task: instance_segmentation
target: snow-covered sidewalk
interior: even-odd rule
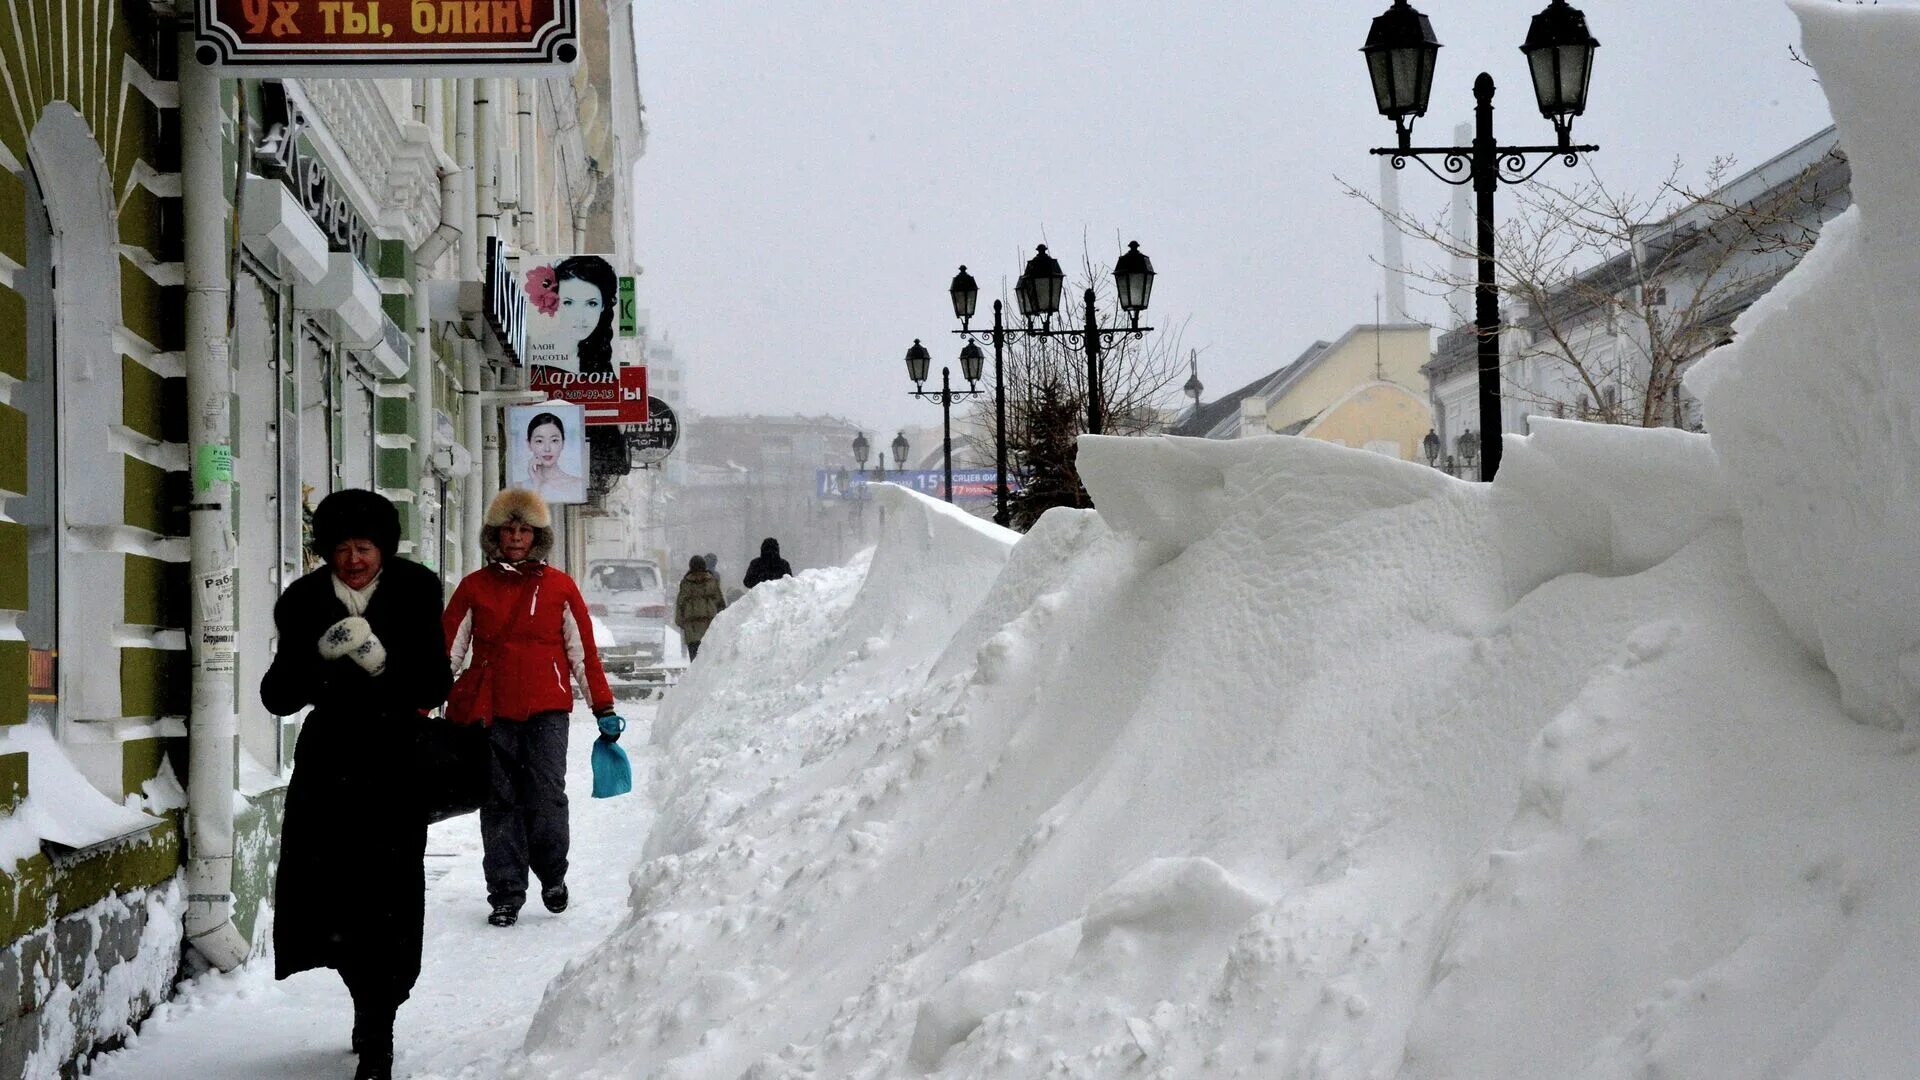
[[[431,828],[423,970],[411,1000],[401,1009],[396,1030],[397,1076],[477,1080],[500,1075],[505,1057],[518,1048],[547,983],[571,959],[603,940],[627,909],[627,875],[636,863],[655,812],[643,785],[650,774],[647,728],[654,709],[630,701],[621,705],[632,726],[622,741],[633,762],[637,789],[627,797],[591,799],[590,749],[596,731],[590,713],[576,712],[570,738],[568,791],[571,798],[570,910],[558,916],[548,914],[534,898],[510,931],[488,927],[477,815],[466,815]],[[276,984],[269,959],[257,959],[240,972],[202,977],[157,1011],[126,1048],[98,1059],[90,1075],[100,1080],[321,1080],[352,1075],[354,1060],[347,1047],[352,1004],[335,973],[312,971]]]

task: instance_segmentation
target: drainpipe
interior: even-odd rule
[[[482,412],[485,407],[481,384],[483,365],[482,349],[478,342],[463,339],[459,342],[462,350],[463,441],[471,451],[482,445]],[[479,536],[485,508],[483,488],[484,466],[470,470],[463,480],[463,507],[465,520],[462,532],[463,571],[470,572],[482,566]]]
[[[443,169],[439,171],[441,221],[413,252],[413,292],[416,323],[414,355],[408,378],[412,389],[418,472],[421,489],[416,498],[416,509],[425,501],[426,485],[434,474],[435,436],[433,388],[435,367],[429,289],[433,268],[461,236],[459,221],[459,169]],[[418,523],[416,557],[425,554],[430,544],[433,551],[431,564],[444,575],[447,568],[438,566],[438,527],[430,537],[425,515],[415,514]],[[444,522],[445,506],[436,507],[434,524]]]
[[[186,301],[185,375],[188,411],[192,482],[189,511],[191,623],[188,639],[192,669],[189,733],[187,905],[183,924],[188,942],[212,965],[227,972],[245,962],[252,945],[232,922],[236,729],[234,652],[237,639],[230,471],[211,464],[230,460],[232,433],[230,402],[233,386],[227,319],[229,293],[221,84],[214,71],[195,60],[192,35],[179,34],[179,81]]]
[[[479,235],[474,216],[475,203],[474,106],[473,79],[460,79],[455,82],[455,129],[454,154],[461,171],[459,279],[469,281],[479,278]],[[478,343],[461,339],[461,350],[463,411],[461,437],[470,454],[478,461],[481,448],[480,388],[483,363]],[[481,476],[476,468],[463,479],[462,570],[469,572],[480,565],[479,533],[484,512]]]
[[[476,223],[479,238],[499,236],[498,178],[501,174],[496,100],[499,92],[499,80],[492,78],[474,79],[474,155],[475,159]]]
[[[534,105],[537,98],[537,83],[531,79],[519,79],[518,83],[517,104],[518,148],[517,160],[519,176],[517,235],[522,249],[536,250],[537,162]]]
[[[459,79],[456,100],[456,123],[454,156],[462,171],[461,204],[463,230],[460,245],[460,279],[473,280],[478,279],[480,261],[479,232],[471,220],[475,209],[475,157],[474,146],[475,112],[472,79]]]

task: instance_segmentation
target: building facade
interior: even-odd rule
[[[1429,355],[1431,331],[1420,324],[1363,324],[1352,327],[1335,341],[1316,341],[1289,364],[1210,403],[1197,402],[1170,430],[1171,434],[1211,438],[1240,438],[1271,434],[1297,435],[1379,453],[1405,460],[1418,460],[1429,421],[1422,369]]]
[[[1794,267],[1825,223],[1850,205],[1850,172],[1835,129],[1826,128],[1659,220],[1629,229],[1632,237],[1598,264],[1568,279],[1510,291],[1504,302],[1501,346],[1503,431],[1525,433],[1533,417],[1543,416],[1702,430],[1705,418],[1679,381],[1693,361],[1731,338],[1734,319]],[[1460,449],[1462,436],[1479,431],[1476,330],[1468,323],[1442,334],[1426,370],[1443,464],[1466,472]]]
[[[229,966],[254,952],[299,718],[267,715],[255,690],[273,651],[272,604],[284,586],[316,564],[307,549],[311,509],[332,490],[370,487],[401,506],[404,553],[454,579],[477,565],[477,514],[500,480],[499,409],[526,381],[488,289],[522,254],[591,251],[632,263],[630,175],[644,139],[627,0],[583,0],[582,59],[570,75],[549,77],[221,79],[199,67],[171,4],[18,0],[0,25],[0,542],[0,1074],[52,1076],[123,1033],[169,993],[182,967]],[[204,506],[222,496],[223,573],[194,573]],[[219,333],[198,335],[190,312],[209,310],[189,286],[212,280],[220,290]],[[190,429],[226,431],[224,441],[190,437]]]

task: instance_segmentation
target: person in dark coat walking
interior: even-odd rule
[[[675,624],[680,630],[687,647],[689,660],[697,658],[700,645],[711,622],[727,605],[718,579],[707,570],[703,557],[695,556],[690,559],[689,569],[680,585],[675,604]]]
[[[441,619],[454,666],[463,668],[453,699],[464,702],[470,685],[476,698],[473,715],[454,719],[488,724],[491,753],[491,790],[480,816],[491,926],[513,926],[525,901],[530,872],[541,881],[541,901],[555,915],[568,908],[569,808],[565,788],[568,727],[577,683],[606,733],[615,737],[624,724],[615,713],[611,690],[597,653],[588,607],[574,579],[545,561],[554,541],[550,510],[537,493],[512,488],[500,491],[486,511],[480,543],[489,563],[462,579]]]
[[[297,579],[276,603],[277,648],[260,687],[261,702],[274,715],[289,716],[311,705],[300,732],[285,807],[274,903],[275,975],[279,980],[315,967],[337,969],[354,1001],[353,1047],[359,1058],[357,1080],[384,1080],[392,1075],[394,1013],[409,996],[421,967],[427,808],[412,767],[423,714],[445,700],[451,680],[439,615],[442,589],[435,573],[396,554],[400,522],[392,502],[357,488],[329,494],[313,513],[312,551],[327,564]]]
[[[760,555],[751,561],[744,579],[745,588],[750,589],[763,582],[791,576],[793,572],[787,561],[781,557],[778,540],[774,538],[767,538],[762,542]]]

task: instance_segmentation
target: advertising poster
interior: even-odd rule
[[[507,485],[534,491],[551,504],[578,504],[587,501],[586,444],[583,407],[558,400],[531,405],[512,406],[507,409]]]
[[[525,363],[571,374],[610,374],[618,368],[614,341],[623,329],[620,318],[622,279],[606,255],[579,254],[552,258],[523,256],[522,288],[528,300]]]

